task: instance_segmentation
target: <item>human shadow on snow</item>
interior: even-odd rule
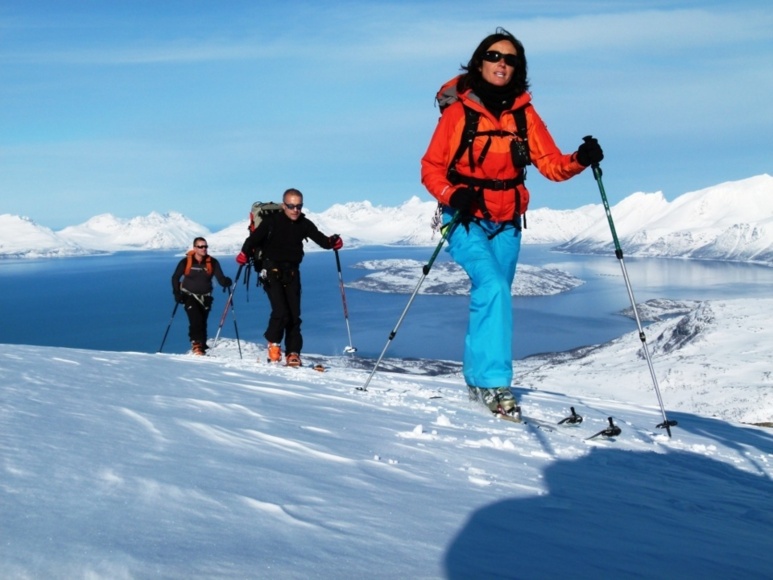
[[[553,462],[544,473],[547,494],[498,502],[474,512],[447,548],[444,565],[447,578],[508,578],[539,579],[566,576],[577,579],[610,577],[629,578],[769,578],[773,565],[773,512],[770,508],[773,491],[769,465],[773,460],[773,442],[766,432],[724,425],[714,437],[736,442],[736,447],[750,458],[743,471],[725,462],[690,452],[659,448],[660,452],[638,452],[595,446],[589,454],[575,460]],[[767,473],[749,472],[767,461]],[[701,420],[706,430],[710,420]],[[695,422],[695,416],[681,418]]]

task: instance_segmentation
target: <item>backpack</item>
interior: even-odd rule
[[[277,213],[282,211],[282,204],[274,202],[261,202],[257,201],[252,204],[249,216],[250,219],[248,228],[251,234],[256,229],[266,215]],[[263,269],[262,248],[256,248],[253,255],[251,257],[254,268],[256,272],[260,273]],[[261,281],[260,276],[258,278],[258,285],[260,285]]]
[[[515,188],[525,182],[526,166],[531,164],[529,151],[525,108],[532,105],[528,104],[512,111],[518,139],[511,140],[510,149],[513,165],[522,170],[519,176],[510,180],[498,181],[471,177],[460,175],[456,168],[457,161],[466,153],[468,157],[468,164],[473,169],[482,163],[490,147],[492,137],[508,137],[512,134],[501,130],[478,131],[480,113],[464,105],[465,121],[461,140],[447,170],[447,179],[454,185],[463,184],[473,188],[485,188],[497,190],[513,189],[515,193],[515,214],[512,220],[517,223],[517,229],[521,229],[518,218],[521,214],[520,196]],[[458,100],[457,88],[458,76],[444,83],[436,95],[436,101],[441,113],[450,105]],[[472,142],[479,136],[484,136],[488,139],[477,159],[473,155]],[[491,218],[484,205],[482,210],[486,219]]]
[[[187,261],[184,272],[185,277],[189,275],[193,264],[193,257],[195,253],[194,249],[187,252]],[[204,262],[207,273],[211,277],[213,273],[211,262],[211,257],[206,254]]]
[[[261,202],[257,201],[252,204],[249,216],[250,220],[248,228],[251,233],[258,227],[264,216],[282,211],[282,204],[273,202]]]

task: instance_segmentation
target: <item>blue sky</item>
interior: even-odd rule
[[[238,1],[53,1],[3,0],[0,13],[0,212],[26,216],[54,229],[77,224],[103,212],[126,218],[155,211],[178,211],[216,230],[246,217],[251,201],[277,199],[288,186],[303,190],[309,211],[322,211],[334,203],[368,200],[381,205],[397,205],[414,195],[430,200],[419,179],[419,162],[439,116],[432,99],[439,85],[456,74],[482,38],[502,25],[525,43],[534,103],[562,149],[571,153],[588,133],[597,136],[605,151],[604,184],[611,204],[636,191],[663,191],[668,199],[722,182],[773,172],[773,12],[768,1],[486,1]],[[534,207],[571,208],[601,201],[591,172],[554,185],[532,170],[528,180]]]

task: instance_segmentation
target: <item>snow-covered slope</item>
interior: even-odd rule
[[[655,323],[645,329],[648,346],[652,355],[660,389],[666,402],[671,408],[724,419],[752,423],[773,423],[773,299],[744,299],[729,301],[712,301],[699,303],[695,309],[685,315]],[[561,390],[571,394],[620,398],[622,392],[627,400],[640,405],[655,401],[654,384],[643,356],[638,333],[633,332],[603,346],[582,348],[572,352],[530,358],[518,363],[520,384],[530,387],[542,384],[561,385]],[[573,377],[569,383],[564,380],[567,375]]]
[[[5,345],[0,353],[2,467],[0,471],[0,576],[7,578],[505,578],[633,578],[766,578],[772,568],[773,435],[770,430],[712,418],[728,412],[740,418],[770,418],[771,305],[740,302],[706,304],[689,316],[658,324],[653,361],[662,373],[669,418],[679,421],[671,439],[655,425],[662,419],[643,378],[634,335],[566,360],[542,361],[537,369],[517,362],[518,376],[528,378],[516,391],[526,414],[556,425],[551,430],[499,421],[468,400],[456,363],[387,359],[366,392],[359,391],[373,367],[370,359],[306,356],[306,363],[326,363],[328,372],[268,366],[262,346],[242,342],[243,360],[233,339],[222,339],[205,358]],[[623,430],[614,440],[584,439],[608,426],[608,416]],[[585,419],[578,427],[557,427],[573,406]]]

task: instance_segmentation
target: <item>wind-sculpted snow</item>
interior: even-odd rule
[[[422,274],[424,264],[418,261],[405,259],[386,259],[359,262],[353,267],[375,271],[359,279],[351,282],[346,286],[361,290],[386,293],[412,294]],[[513,296],[541,296],[557,294],[568,291],[581,285],[583,281],[561,270],[550,268],[542,268],[521,264],[512,287]],[[435,262],[419,289],[419,294],[436,295],[468,295],[470,290],[469,278],[462,268],[454,262]]]
[[[772,417],[773,300],[711,302],[682,317],[649,326],[670,419],[678,421],[671,439],[656,425],[661,421],[635,331],[606,345],[516,363],[516,394],[528,421],[520,425],[495,419],[484,407],[469,401],[458,362],[386,359],[365,391],[359,390],[373,369],[373,358],[304,354],[306,364],[324,363],[327,372],[268,365],[264,345],[222,337],[206,357],[109,352],[5,344],[1,350],[0,506],[0,576],[4,578],[461,578],[768,578],[772,567],[773,431],[738,423]],[[607,427],[610,416],[623,432],[613,439],[585,439]],[[572,407],[585,418],[579,426],[558,427]],[[492,546],[515,546],[515,557],[491,558]],[[530,417],[552,425],[541,429]]]

